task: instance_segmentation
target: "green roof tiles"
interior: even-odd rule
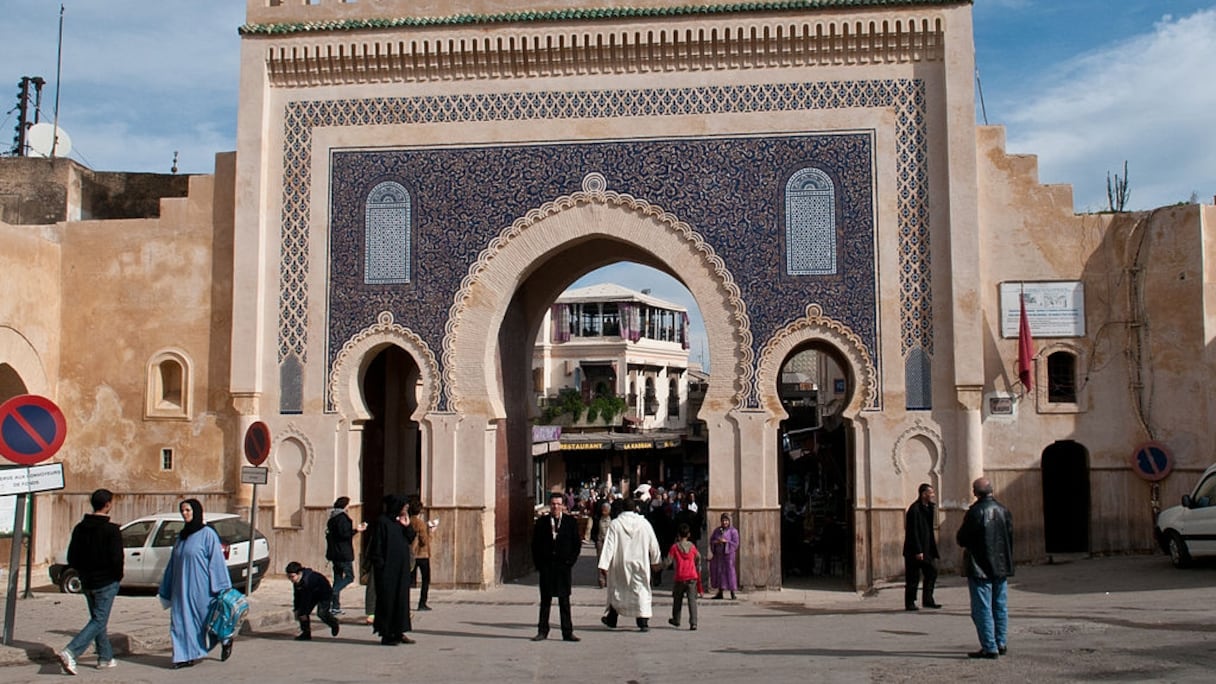
[[[467,14],[437,17],[421,17],[354,19],[296,23],[245,24],[238,29],[241,35],[273,35],[320,31],[335,31],[470,24],[560,21],[721,14],[740,12],[778,11],[811,9],[924,6],[971,4],[972,0],[779,0],[766,2],[751,2],[705,6],[686,6],[643,8],[573,8],[560,10],[511,12],[496,14]]]

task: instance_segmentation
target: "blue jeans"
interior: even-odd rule
[[[334,580],[332,586],[332,598],[331,605],[334,610],[340,610],[340,591],[352,583],[354,579],[352,561],[333,561],[334,575]]]
[[[112,607],[119,590],[119,582],[114,582],[97,588],[86,590],[85,595],[91,619],[85,626],[72,640],[65,649],[78,658],[93,642],[99,660],[112,660],[114,656],[111,642],[107,633],[107,626]]]
[[[981,648],[985,653],[996,653],[1000,647],[1006,646],[1008,616],[1007,609],[1007,581],[1003,579],[996,580],[980,579],[969,577],[968,582],[972,620],[976,628]]]

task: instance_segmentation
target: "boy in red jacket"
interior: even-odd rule
[[[672,593],[673,597],[673,609],[672,616],[668,623],[679,628],[683,600],[686,595],[688,601],[690,630],[697,630],[697,587],[700,577],[699,567],[700,557],[697,548],[690,540],[691,531],[687,523],[681,523],[677,530],[678,540],[668,551],[668,556],[675,569],[675,574]]]

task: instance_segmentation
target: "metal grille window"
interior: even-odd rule
[[[411,244],[411,200],[408,191],[399,183],[389,181],[378,184],[369,194],[365,206],[365,244],[364,283],[369,284],[397,284],[410,282]]]
[[[837,273],[836,258],[836,209],[833,182],[825,173],[817,169],[808,167],[795,172],[787,182],[785,198],[786,271],[788,275],[830,275]]]
[[[1052,403],[1077,403],[1076,362],[1076,356],[1068,352],[1058,351],[1049,355],[1047,359],[1047,367],[1048,381],[1047,385],[1048,401]]]

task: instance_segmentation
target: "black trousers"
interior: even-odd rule
[[[554,595],[542,585],[538,623],[538,634],[548,634],[550,627],[551,606]],[[561,630],[563,637],[573,635],[573,628],[570,597],[569,593],[556,596],[559,606]]]
[[[412,582],[414,586],[418,586],[418,574],[421,573],[421,579],[420,592],[418,604],[419,607],[426,606],[427,602],[429,587],[431,580],[431,572],[429,558],[415,558],[415,568]]]
[[[933,595],[938,573],[934,560],[926,558],[918,561],[914,556],[905,556],[905,608],[915,605],[918,585],[923,577],[922,604],[929,605],[935,603]]]

